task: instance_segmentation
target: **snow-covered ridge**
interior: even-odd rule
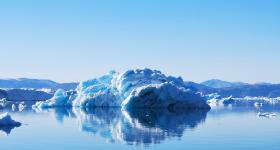
[[[214,88],[219,88],[234,87],[248,85],[248,83],[238,82],[232,82],[224,81],[217,79],[211,79],[213,80],[208,80],[201,83],[203,85]]]
[[[82,82],[77,87],[76,91],[68,92],[61,90],[59,90],[55,93],[53,98],[45,102],[39,102],[33,107],[50,107],[67,106],[90,107],[121,107],[129,109],[134,108],[167,108],[174,109],[172,108],[205,109],[210,109],[209,105],[206,102],[205,98],[201,96],[201,94],[187,88],[182,78],[180,77],[167,76],[156,70],[146,69],[138,69],[136,70],[128,70],[122,73],[119,73],[112,71],[103,76]]]

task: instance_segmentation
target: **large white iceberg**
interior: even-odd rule
[[[129,70],[122,73],[119,73],[112,71],[102,77],[82,82],[78,86],[75,92],[70,93],[60,90],[57,91],[52,99],[44,102],[38,102],[34,107],[48,107],[67,106],[90,107],[122,107],[127,109],[140,107],[143,108],[184,108],[195,109],[197,108],[210,109],[210,108],[206,101],[201,95],[201,94],[191,90],[186,87],[182,78],[180,77],[176,78],[171,76],[166,76],[159,71],[148,69],[139,69],[135,70]]]

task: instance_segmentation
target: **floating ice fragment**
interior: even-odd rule
[[[12,104],[11,110],[14,111],[16,110],[16,105],[14,104]]]
[[[0,98],[0,108],[3,108],[7,106],[7,99],[6,98],[2,98],[1,100]]]
[[[25,102],[23,102],[19,104],[18,107],[19,111],[22,112],[27,106],[23,103]]]
[[[232,96],[228,96],[230,97],[224,98],[222,100],[223,104],[226,105],[233,104],[234,102],[234,98],[233,100]]]
[[[58,89],[55,93],[53,97],[49,100],[45,101],[40,101],[36,103],[36,104],[31,107],[35,108],[37,107],[42,108],[59,107],[71,106],[72,105],[71,103],[74,98],[74,94],[72,93],[69,94],[69,93],[61,89]]]
[[[255,102],[254,105],[256,108],[262,107],[263,105],[263,103],[259,102]]]
[[[276,116],[276,113],[269,113],[267,112],[263,113],[259,112],[258,115],[258,117],[262,117],[271,118]]]

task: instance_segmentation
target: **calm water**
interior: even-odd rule
[[[271,107],[260,109],[245,106],[243,107],[218,107],[213,109],[208,112],[200,111],[194,111],[184,112],[182,111],[172,112],[165,110],[136,110],[133,112],[126,112],[119,109],[93,109],[89,110],[73,109],[61,109],[35,110],[27,109],[22,112],[9,112],[14,119],[23,123],[23,126],[14,129],[0,128],[1,132],[0,137],[0,150],[49,150],[53,149],[68,150],[72,149],[79,150],[83,150],[96,149],[100,150],[107,149],[155,149],[161,150],[180,149],[214,149],[212,150],[221,149],[252,149],[256,150],[260,149],[276,150],[280,150],[280,109]],[[261,118],[257,116],[257,112],[273,112],[278,115],[273,118]]]

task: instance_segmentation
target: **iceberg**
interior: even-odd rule
[[[233,96],[228,96],[230,97],[223,98],[222,101],[224,105],[227,105],[232,104],[236,101],[231,97]]]
[[[67,106],[80,107],[120,107],[128,109],[135,108],[167,108],[174,109],[172,108],[201,109],[210,109],[210,107],[207,103],[205,98],[199,93],[187,88],[182,78],[180,77],[167,76],[156,70],[146,69],[138,69],[134,70],[128,70],[122,73],[118,73],[114,71],[111,71],[107,74],[103,76],[82,82],[76,88],[75,92],[69,93],[59,89],[50,100],[39,102],[35,104],[35,107],[46,107],[44,108],[53,107]]]

